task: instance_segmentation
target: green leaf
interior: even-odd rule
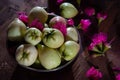
[[[78,24],[79,25],[75,27],[78,29],[81,29],[81,24]]]

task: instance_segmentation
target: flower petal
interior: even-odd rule
[[[101,43],[102,42],[106,42],[107,40],[107,35],[105,33],[101,32],[99,33],[94,35],[92,39],[92,41],[96,43],[97,44]]]
[[[30,25],[30,27],[34,27],[42,31],[44,27],[43,28],[43,24],[36,19],[35,20],[34,19]]]
[[[74,24],[74,23],[73,19],[69,19],[68,18],[67,23],[69,26],[73,26]]]
[[[91,67],[87,72],[86,75],[87,77],[94,80],[98,80],[102,78],[102,74],[99,70],[94,68],[95,67]]]
[[[86,15],[91,16],[95,15],[95,9],[91,7],[88,7],[87,9],[86,7],[84,11]]]
[[[120,80],[120,75],[119,73],[116,77],[116,80]]]
[[[18,12],[18,17],[23,23],[27,24],[28,22],[28,17],[25,12]]]
[[[59,30],[63,33],[64,37],[67,33],[67,29],[65,24],[61,22],[56,22],[53,26],[53,28],[55,28]]]
[[[81,19],[80,24],[82,30],[86,32],[91,24],[90,20],[88,19]]]

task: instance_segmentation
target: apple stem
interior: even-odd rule
[[[25,52],[23,52],[23,57],[22,55],[21,59],[26,59],[27,58],[29,54]]]

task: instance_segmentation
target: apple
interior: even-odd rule
[[[57,22],[58,24],[58,22],[63,24],[66,25],[67,25],[66,19],[60,16],[57,16],[53,17],[51,20],[50,18],[49,25],[51,27],[53,27]]]
[[[62,32],[58,30],[53,28],[44,28],[43,31],[43,35],[42,40],[45,45],[51,48],[57,48],[61,46],[64,42],[64,37],[62,33],[60,33]]]
[[[57,67],[61,64],[61,57],[59,52],[58,51],[58,50],[52,48],[46,47],[48,46],[40,45],[41,44],[37,45],[39,57],[39,60],[41,64],[44,68],[49,70],[52,69],[56,68]]]
[[[61,55],[64,60],[69,61],[76,57],[76,56],[78,53],[80,49],[80,46],[77,42],[73,41],[67,41],[60,47],[59,51],[60,50]]]
[[[67,30],[67,35],[65,37],[67,42],[67,40],[72,40],[77,42],[78,40],[78,34],[77,30],[73,27],[68,27]]]
[[[65,18],[71,18],[75,17],[78,13],[78,11],[73,4],[66,2],[65,2],[60,5],[61,14],[60,12],[61,16],[63,16]]]
[[[30,44],[22,44],[16,49],[16,53],[15,57],[17,62],[21,65],[26,66],[30,66],[36,61],[38,54],[38,52],[36,48],[34,48],[36,47]]]
[[[48,18],[48,14],[44,8],[39,6],[35,6],[37,7],[32,8],[28,16],[28,23],[31,24],[33,20],[37,19],[39,21],[42,23],[45,23],[46,22]]]
[[[30,44],[34,45],[38,44],[41,40],[42,36],[42,33],[39,29],[35,28],[29,28],[26,32],[26,33],[24,37],[26,42],[30,43]]]
[[[7,31],[8,40],[13,41],[21,41],[25,38],[24,37],[26,30],[27,27],[26,26],[20,19],[16,18],[9,24]]]

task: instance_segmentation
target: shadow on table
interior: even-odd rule
[[[58,71],[52,72],[42,72],[44,73],[40,72],[37,72],[31,71],[27,69],[23,68],[22,67],[18,65],[15,70],[11,79],[12,80],[74,80],[73,73],[72,75],[71,65],[70,65],[63,69]]]

